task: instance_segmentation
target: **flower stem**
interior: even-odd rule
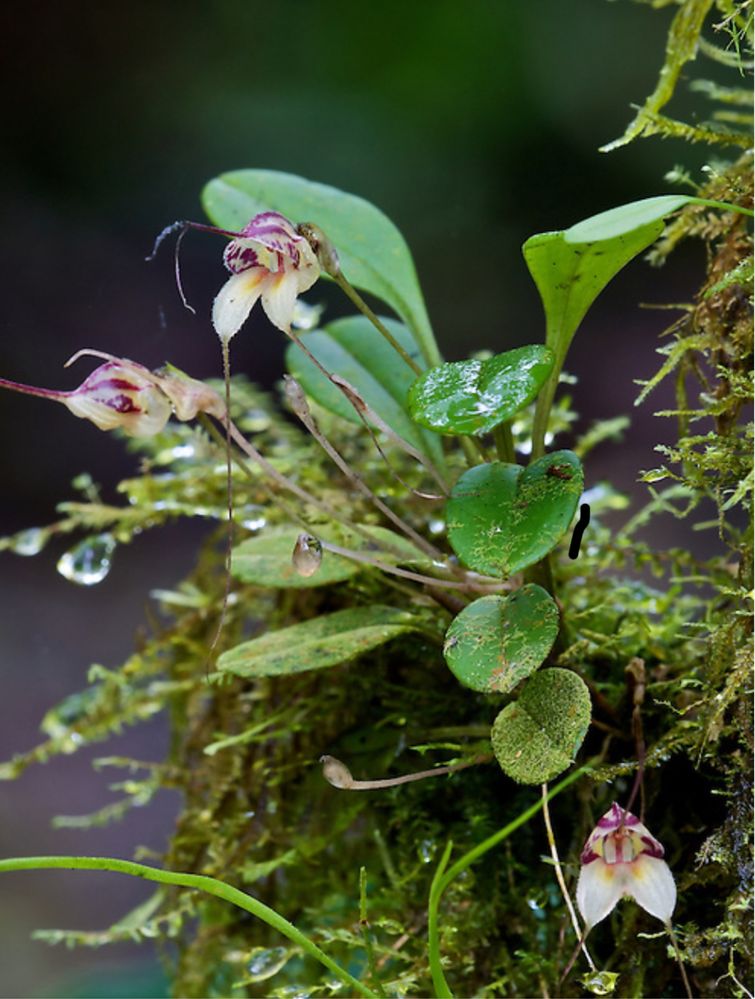
[[[375,545],[375,538],[366,528],[348,519],[333,506],[309,493],[293,481],[280,472],[246,439],[233,422],[229,420],[231,437],[240,450],[260,467],[267,477],[280,487],[291,493],[303,502],[321,511],[331,520],[344,526],[361,536],[371,545]],[[269,483],[262,480],[262,485],[295,522],[299,522],[308,531],[312,530],[293,505],[273,492]],[[198,416],[199,422],[220,447],[224,447],[224,438],[212,423],[208,416],[200,413]],[[233,456],[238,466],[251,481],[258,484],[246,462],[236,452]],[[381,547],[400,558],[405,557],[405,550],[386,543]]]
[[[399,343],[383,323],[371,309],[345,277],[340,270],[333,276],[335,281],[362,314],[369,320],[388,343],[402,358],[415,374],[419,376],[423,373],[422,369]]]
[[[300,930],[273,909],[246,893],[212,877],[167,871],[129,861],[113,858],[66,856],[40,856],[0,860],[0,873],[11,871],[53,869],[104,870],[128,875],[159,883],[198,890],[222,899],[248,912],[280,933],[322,964],[342,982],[367,999],[378,999],[377,994],[360,982],[334,961]]]
[[[403,533],[419,548],[433,560],[444,560],[445,556],[392,510],[372,491],[360,474],[353,469],[322,432],[310,410],[303,391],[292,378],[286,382],[287,397],[295,414],[301,421],[312,436],[353,486],[370,502],[399,530]]]
[[[566,885],[550,818],[548,803],[548,783],[542,783],[542,804],[544,821],[551,854],[555,868],[557,880],[568,910],[575,933],[583,951],[586,959],[592,971],[596,971],[596,967],[584,941],[584,935],[580,928],[576,913]]]
[[[693,999],[693,995],[679,947],[677,938],[670,921],[665,926],[671,940],[683,981],[688,999]]]
[[[0,388],[4,388],[24,394],[45,398],[60,400],[70,394],[66,392],[41,388],[20,383],[15,382],[4,378],[0,378]]]

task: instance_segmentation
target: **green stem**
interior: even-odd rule
[[[357,993],[370,999],[380,999],[377,995],[342,968],[295,926],[271,908],[251,896],[212,877],[172,872],[120,859],[96,857],[58,856],[11,858],[0,861],[0,873],[9,871],[54,869],[102,870],[125,874],[159,883],[199,890],[219,898],[249,912],[286,937],[319,962]]]
[[[448,841],[431,883],[428,911],[428,957],[435,993],[437,999],[453,999],[453,995],[447,983],[442,967],[440,951],[438,927],[438,913],[440,898],[443,891],[441,881],[449,860],[453,845],[452,841]]]
[[[532,430],[532,441],[531,462],[535,461],[545,454],[545,440],[550,414],[566,353],[573,337],[558,352],[554,349],[554,362],[552,370],[537,399]],[[546,341],[551,339],[547,336]]]
[[[454,879],[476,861],[526,823],[542,809],[544,801],[549,801],[591,769],[590,765],[584,765],[570,774],[548,791],[547,795],[537,801],[511,822],[466,853],[446,871],[446,867],[450,853],[450,843],[446,849],[432,883],[428,908],[428,951],[436,994],[436,999],[451,999],[452,995],[441,971],[438,932],[438,908],[442,896]],[[436,981],[436,970],[440,976]]]
[[[493,432],[493,436],[499,460],[506,463],[516,464],[516,457],[514,441],[510,422],[506,421],[495,428]]]
[[[340,271],[333,276],[335,281],[358,309],[375,327],[384,338],[412,370],[418,376],[423,373],[422,369],[411,357],[362,298]]]
[[[755,212],[742,206],[737,205],[730,203],[695,197],[690,200],[695,204],[722,209],[726,211],[742,214],[751,217],[755,217]]]
[[[469,467],[475,467],[479,462],[478,450],[480,442],[477,442],[475,438],[471,438],[466,436],[459,437]],[[483,453],[483,461],[488,460]],[[479,445],[476,448],[475,444]]]

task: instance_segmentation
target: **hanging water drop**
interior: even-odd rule
[[[310,577],[318,571],[322,562],[322,545],[320,541],[311,535],[303,533],[298,536],[292,555],[292,564],[296,572],[303,577]]]
[[[11,541],[10,546],[10,550],[19,555],[26,556],[33,556],[39,553],[43,549],[49,538],[49,531],[42,528],[30,528],[16,534]]]
[[[57,564],[57,569],[66,579],[79,585],[90,586],[102,582],[109,573],[112,563],[112,559],[117,543],[111,534],[105,533],[84,540],[79,544],[62,555]]]
[[[248,982],[257,982],[266,980],[276,974],[287,962],[292,954],[286,947],[274,947],[272,948],[258,948],[253,951],[251,959],[246,967],[249,973]]]

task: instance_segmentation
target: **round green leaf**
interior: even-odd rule
[[[508,705],[496,718],[491,735],[493,749],[499,764],[505,773],[517,782],[527,784],[539,784],[553,779],[570,766],[585,737],[591,718],[591,703],[588,689],[577,673],[559,668],[549,668],[538,672],[528,681],[517,701]]]
[[[452,622],[446,634],[444,654],[448,666],[460,682],[471,689],[487,693],[507,693],[539,667],[548,654],[557,636],[559,625],[559,613],[555,602],[545,590],[534,584],[527,584],[506,598],[498,595],[485,596],[468,605]]]
[[[292,564],[292,555],[301,527],[296,525],[281,525],[244,541],[232,550],[231,574],[243,582],[263,587],[280,588],[311,588],[341,582],[365,570],[369,566],[325,550],[320,567],[312,576],[306,577],[298,574]],[[376,541],[372,547],[361,535],[340,526],[331,524],[312,527],[312,533],[320,539],[353,550],[371,553],[385,562],[414,561],[420,556],[416,548],[402,536],[382,527],[370,526],[365,528]],[[399,558],[397,552],[404,552],[405,559]],[[392,552],[385,551],[386,544],[392,547]]]
[[[450,543],[459,557],[473,570],[504,578],[538,561],[553,549],[570,525],[583,489],[583,471],[578,457],[572,451],[564,450],[545,455],[527,467],[499,462],[479,465],[465,472],[454,486],[447,507],[447,522]]]
[[[535,398],[550,372],[553,362],[552,352],[543,345],[530,345],[497,355],[488,359],[447,363],[432,369],[418,378],[410,388],[408,404],[412,417],[421,425],[435,431],[450,434],[484,434],[511,417]]]
[[[353,607],[315,618],[275,631],[269,632],[226,651],[218,658],[218,670],[244,677],[263,677],[290,674],[325,668],[347,661],[415,628],[417,623],[410,613],[385,606],[376,605]]]

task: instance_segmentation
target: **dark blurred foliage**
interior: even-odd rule
[[[632,109],[655,85],[672,11],[601,0],[495,0],[356,3],[292,0],[267,5],[228,0],[209,3],[133,2],[126,4],[28,2],[5,4],[0,13],[4,50],[2,69],[3,306],[0,375],[41,385],[72,388],[87,372],[86,361],[65,372],[61,364],[78,348],[88,346],[156,365],[167,359],[200,378],[219,373],[219,349],[206,317],[222,275],[218,240],[193,234],[184,242],[184,282],[198,314],[183,310],[175,290],[169,249],[151,266],[143,262],[156,233],[173,218],[200,217],[198,194],[205,180],[227,169],[251,166],[291,171],[356,192],[380,206],[402,229],[413,251],[442,350],[452,360],[480,347],[499,349],[541,339],[541,309],[520,255],[520,245],[532,232],[563,227],[614,204],[669,190],[662,174],[679,160],[695,173],[703,154],[677,143],[640,142],[606,157],[596,147],[622,133]],[[2,756],[29,746],[44,708],[80,684],[90,661],[117,664],[131,647],[151,585],[169,585],[189,568],[199,529],[177,528],[161,539],[147,538],[121,554],[112,575],[95,591],[76,589],[55,574],[53,556],[23,563],[8,553],[0,558],[3,681]],[[638,311],[636,303],[681,300],[695,287],[698,257],[685,250],[660,274],[638,260],[606,291],[579,336],[567,367],[581,377],[574,400],[588,420],[629,411],[638,379],[656,370],[655,337],[667,322],[663,313]],[[0,533],[52,520],[55,501],[71,496],[70,478],[86,468],[112,500],[112,485],[134,465],[117,441],[39,401],[0,395],[3,452]],[[26,876],[1,884],[3,994],[50,994],[51,982],[64,967],[108,967],[109,954],[66,954],[26,943],[30,928],[41,925],[94,926],[115,918],[142,897],[140,887],[113,880],[112,894],[82,876]],[[89,776],[89,752],[4,786],[2,852],[127,852],[138,841],[160,850],[171,824],[172,802],[97,833],[50,832],[45,826],[52,813],[94,808],[103,795],[103,778]],[[654,465],[652,445],[666,428],[651,416],[652,405],[637,414],[626,445],[602,453],[594,477],[610,475],[630,489],[638,468]],[[234,368],[269,386],[281,375],[282,339],[259,315],[233,343]],[[158,727],[123,739],[135,756],[159,755],[165,734]],[[328,288],[308,296],[332,302],[332,314],[348,311]],[[674,111],[690,115],[683,89]]]

